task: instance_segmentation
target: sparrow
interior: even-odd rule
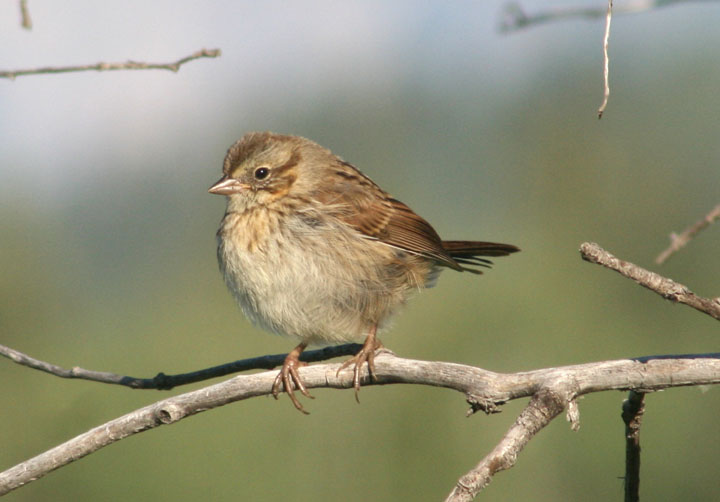
[[[378,336],[393,315],[414,293],[434,285],[440,272],[445,269],[482,274],[480,268],[492,265],[486,257],[505,256],[520,250],[514,245],[480,241],[443,241],[430,224],[406,205],[391,196],[355,167],[313,141],[302,137],[264,132],[250,132],[230,147],[223,163],[223,177],[209,188],[209,193],[227,196],[227,206],[217,234],[219,266],[226,285],[249,320],[267,331],[296,338],[300,342],[287,356],[273,384],[272,392],[276,400],[282,387],[297,410],[307,413],[294,393],[294,387],[307,397],[311,397],[299,375],[300,355],[310,343],[323,345],[363,341],[362,349],[342,365],[338,372],[354,364],[353,387],[358,395],[361,369],[366,362],[370,378],[376,380],[374,354],[382,345]]]

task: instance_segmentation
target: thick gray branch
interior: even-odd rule
[[[463,393],[474,410],[495,411],[497,406],[512,399],[536,395],[500,445],[505,457],[512,459],[535,433],[561,409],[579,395],[608,390],[656,390],[671,387],[720,383],[720,354],[650,357],[593,363],[510,374],[502,374],[460,364],[402,359],[385,350],[376,357],[377,384],[407,383],[428,385],[453,389]],[[233,402],[270,393],[277,372],[269,371],[250,375],[240,375],[221,383],[159,401],[99,426],[27,461],[0,473],[0,496],[71,462],[131,435],[166,424],[170,424],[194,414]],[[352,388],[352,368],[337,374],[340,363],[310,365],[299,370],[307,388]],[[362,385],[373,385],[363,370]],[[503,469],[515,462],[503,460]],[[485,481],[481,480],[471,487],[473,491]],[[490,469],[490,475],[501,469]]]

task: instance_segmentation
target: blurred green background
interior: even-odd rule
[[[225,202],[205,191],[219,177],[225,149],[246,131],[267,129],[310,137],[341,155],[432,222],[444,238],[492,240],[517,244],[524,252],[497,260],[493,270],[481,277],[445,272],[437,287],[414,299],[384,338],[386,345],[404,357],[460,362],[506,372],[650,354],[717,351],[718,322],[688,308],[671,304],[612,272],[582,262],[576,249],[585,240],[595,241],[621,257],[666,274],[704,296],[718,295],[718,228],[712,227],[659,269],[651,261],[668,243],[668,234],[694,222],[719,202],[720,51],[720,5],[692,5],[615,18],[611,39],[611,99],[604,119],[595,119],[602,92],[602,19],[548,24],[509,35],[497,33],[503,2],[137,2],[56,2],[30,1],[34,31],[20,29],[16,2],[3,2],[0,12],[3,69],[127,60],[172,61],[203,47],[223,49],[221,59],[191,62],[179,72],[124,72],[25,77],[0,84],[0,342],[46,361],[137,376],[185,372],[241,358],[288,351],[295,343],[254,329],[234,304],[217,271],[214,236]],[[463,396],[447,390],[408,386],[363,388],[359,406],[350,391],[316,390],[307,418],[294,410],[287,399],[261,398],[231,405],[119,442],[8,495],[9,501],[144,500],[442,500],[457,480],[494,446],[526,402],[509,403],[500,415],[466,417]],[[530,443],[513,470],[498,475],[479,500],[621,500],[624,463],[621,392],[589,395],[580,401],[581,429],[575,434],[560,417]],[[11,466],[106,421],[189,387],[166,392],[141,391],[52,377],[2,359],[0,363],[0,470]],[[717,388],[687,388],[649,395],[643,427],[642,500],[717,500],[720,395]],[[524,4],[531,11],[570,3],[534,1]],[[602,7],[602,2],[578,1],[577,5]]]

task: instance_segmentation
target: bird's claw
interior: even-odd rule
[[[292,351],[287,356],[280,371],[276,377],[272,387],[272,396],[277,399],[282,388],[288,395],[296,409],[305,414],[310,414],[304,408],[297,398],[294,393],[295,389],[299,390],[303,396],[313,399],[314,398],[308,391],[300,377],[297,369],[308,364],[299,360],[299,355],[305,347],[298,346]]]

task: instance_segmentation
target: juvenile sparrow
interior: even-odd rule
[[[381,345],[377,335],[392,315],[413,292],[432,286],[443,268],[480,273],[474,266],[487,267],[492,263],[480,256],[504,256],[520,250],[513,245],[470,241],[442,241],[432,226],[401,202],[393,198],[353,166],[319,145],[305,138],[253,131],[230,147],[224,160],[223,177],[208,189],[210,193],[227,196],[227,207],[218,232],[218,260],[225,282],[247,317],[254,323],[274,333],[296,337],[300,342],[287,356],[273,386],[273,395],[277,398],[282,385],[296,408],[307,413],[292,391],[294,385],[305,397],[311,397],[298,374],[299,356],[309,344],[329,344],[364,340],[363,348],[340,368],[354,364],[354,388],[359,391],[361,366],[367,361],[370,378],[375,378],[374,353]]]

